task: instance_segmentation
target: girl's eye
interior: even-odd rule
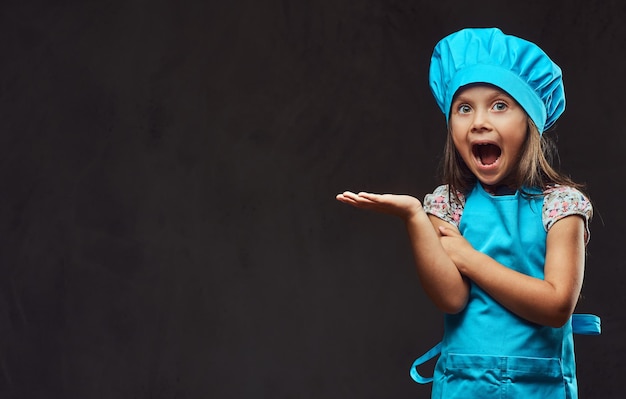
[[[506,109],[507,108],[507,104],[503,102],[498,102],[494,104],[493,109],[497,111],[502,111]]]
[[[458,112],[462,114],[469,113],[471,110],[470,106],[466,104],[462,104],[458,106]]]

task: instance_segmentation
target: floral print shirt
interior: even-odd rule
[[[545,230],[547,231],[559,220],[567,216],[574,215],[578,215],[582,217],[585,223],[585,243],[588,243],[590,237],[589,224],[593,214],[592,206],[588,198],[578,190],[574,188],[565,186],[556,185],[544,191],[544,199],[542,213],[542,219]],[[465,204],[465,196],[459,192],[456,193],[457,200],[449,195],[449,189],[447,185],[441,185],[436,188],[432,194],[426,195],[423,203],[423,207],[426,212],[435,216],[454,225],[458,228]]]

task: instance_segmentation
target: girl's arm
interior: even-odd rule
[[[358,208],[372,210],[393,215],[401,218],[405,223],[408,233],[417,269],[418,277],[425,292],[439,309],[448,313],[456,313],[462,310],[466,305],[469,293],[469,284],[463,277],[452,260],[445,251],[440,241],[439,226],[445,226],[449,229],[458,231],[454,226],[436,217],[427,215],[418,199],[405,195],[359,193],[345,192],[337,196],[338,200]]]
[[[547,234],[546,255],[543,280],[523,274],[508,268],[486,255],[473,249],[469,243],[455,230],[444,227],[440,228],[443,235],[441,243],[461,273],[474,282],[501,304],[517,315],[532,322],[558,328],[567,322],[574,310],[581,290],[584,272],[585,254],[584,236],[585,232],[584,220],[579,216],[573,215],[562,218],[552,226]]]

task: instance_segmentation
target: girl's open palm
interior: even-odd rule
[[[422,204],[417,198],[407,195],[385,194],[378,194],[362,192],[357,194],[348,191],[337,195],[336,199],[342,202],[361,209],[371,210],[396,216],[406,220],[412,215],[422,210]]]

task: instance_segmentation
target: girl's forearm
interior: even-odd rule
[[[466,260],[466,266],[461,267],[462,273],[484,290],[503,306],[524,319],[542,325],[554,327],[560,327],[569,319],[575,307],[577,294],[580,290],[580,285],[575,282],[571,285],[565,286],[559,286],[545,280],[529,276],[506,267],[487,255],[477,252]]]
[[[406,225],[419,278],[424,291],[439,309],[447,313],[457,313],[465,308],[469,293],[469,284],[463,277],[442,246],[437,232],[427,214],[422,210],[411,215],[406,221]]]

